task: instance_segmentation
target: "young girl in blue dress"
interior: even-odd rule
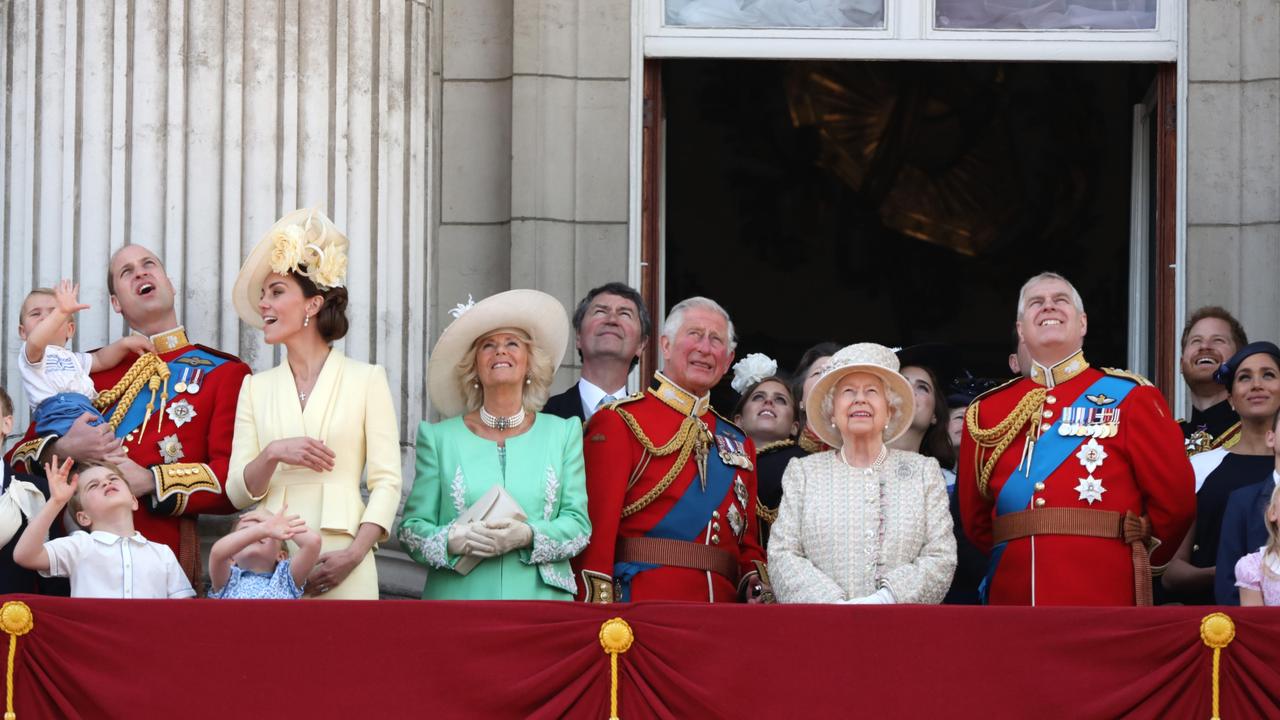
[[[302,596],[307,578],[316,563],[321,547],[321,537],[297,515],[286,515],[287,506],[283,506],[276,514],[257,509],[246,512],[237,521],[234,531],[216,542],[210,552],[211,599],[296,599]],[[285,543],[291,539],[298,549],[291,557]]]

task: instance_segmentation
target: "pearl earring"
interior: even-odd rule
[[[525,383],[526,385],[530,385],[531,383],[531,378],[527,377],[526,376]]]
[[[473,389],[478,389],[480,388],[480,384],[477,382],[473,383]]]
[[[303,326],[305,327],[309,327],[310,315],[305,315],[304,317],[304,321]]]

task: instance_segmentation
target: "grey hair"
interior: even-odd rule
[[[1084,304],[1081,296],[1072,283],[1060,274],[1047,271],[1035,275],[1024,283],[1019,292],[1016,317],[1020,319],[1024,313],[1026,304],[1025,295],[1029,288],[1036,283],[1048,280],[1057,280],[1066,284],[1070,289],[1073,304],[1078,312],[1084,313]]]
[[[700,296],[694,296],[681,301],[670,310],[662,326],[662,336],[674,344],[679,329],[683,323],[685,311],[694,308],[700,308],[713,311],[721,315],[725,319],[727,328],[727,341],[728,347],[731,352],[736,349],[737,339],[734,324],[726,310],[714,300]]]
[[[526,412],[535,413],[540,411],[550,397],[550,390],[556,370],[550,354],[535,344],[522,329],[504,328],[479,336],[454,368],[455,377],[463,392],[465,409],[463,413],[477,411],[483,403],[483,387],[479,385],[479,376],[476,360],[477,350],[482,340],[499,332],[508,332],[518,337],[527,351],[528,361],[528,382],[523,389],[522,406]]]
[[[885,394],[888,402],[889,415],[883,433],[883,439],[887,439],[889,428],[893,423],[894,419],[900,414],[903,403],[903,397],[893,389],[879,376],[872,373],[866,373],[876,378]],[[825,417],[829,423],[834,411],[834,395],[839,382],[835,382],[823,396],[821,404],[821,417]]]

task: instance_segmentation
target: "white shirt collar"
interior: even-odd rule
[[[113,545],[122,540],[123,537],[107,531],[92,531],[87,534],[94,540],[105,545]],[[148,541],[136,530],[128,539],[137,544],[144,544]],[[76,531],[80,533],[85,531]]]
[[[625,386],[611,392],[604,390],[583,378],[577,383],[584,413],[584,419],[589,420],[596,410],[601,400],[608,395],[613,395],[615,399],[621,399],[627,395]]]

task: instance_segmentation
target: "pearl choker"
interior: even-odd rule
[[[510,416],[496,416],[490,413],[482,406],[479,411],[481,421],[487,426],[493,429],[502,430],[506,430],[518,427],[522,425],[525,418],[525,411],[523,407],[515,414]]]

